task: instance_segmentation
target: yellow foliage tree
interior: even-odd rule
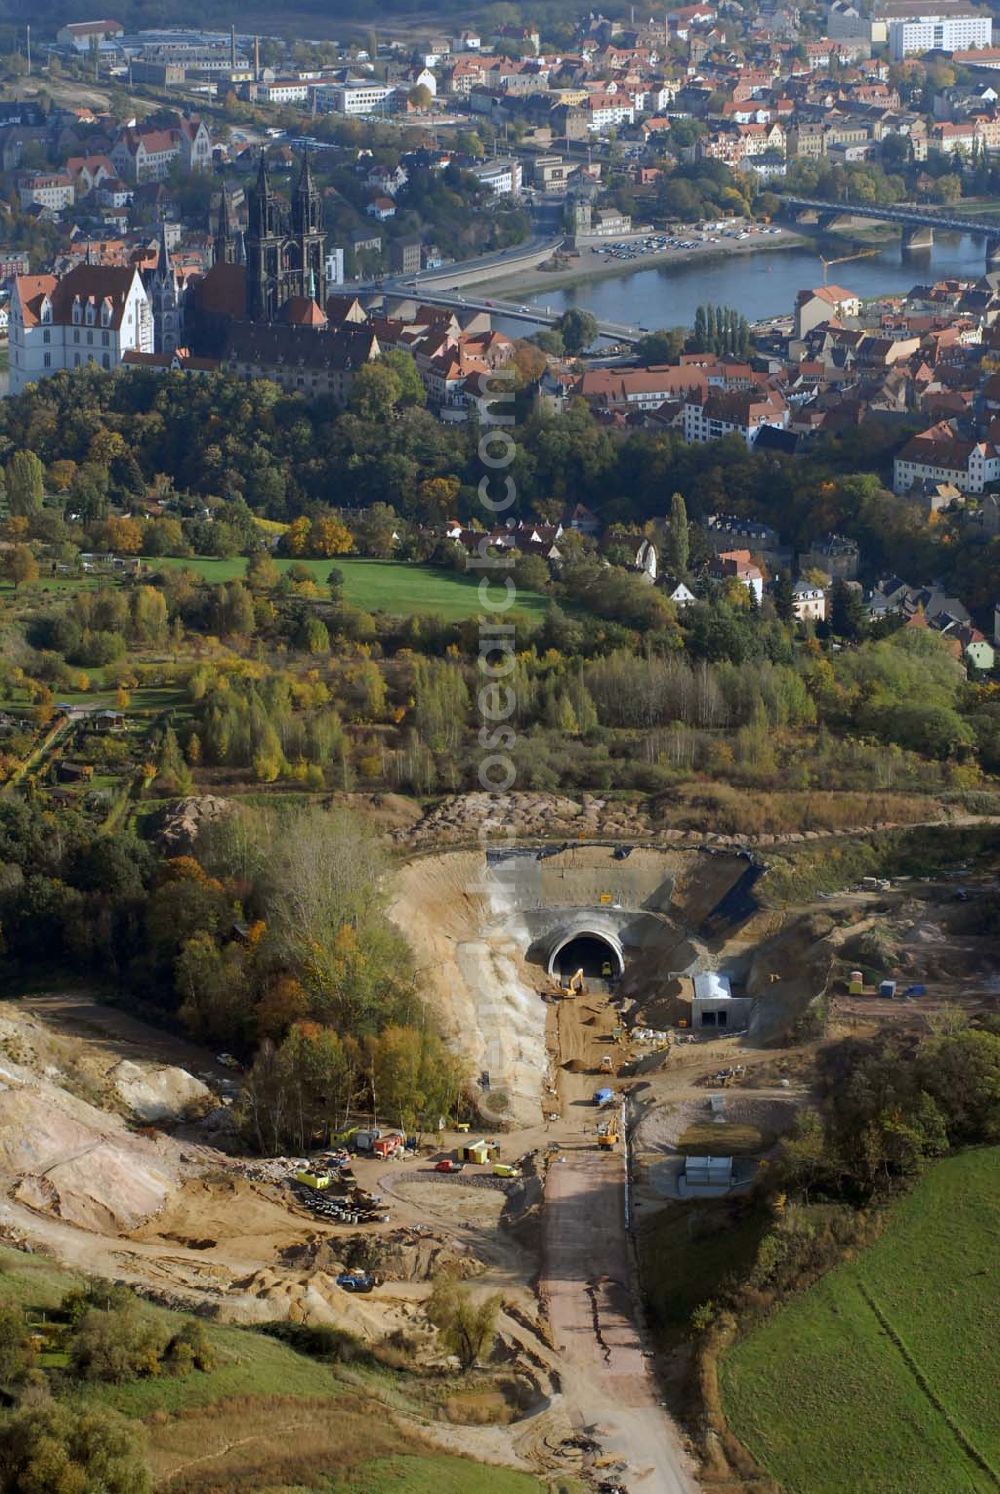
[[[297,557],[304,556],[309,548],[311,524],[308,518],[303,515],[293,521],[286,532],[283,539],[283,548],[289,556]]]
[[[309,548],[312,554],[322,558],[351,553],[354,549],[353,537],[345,525],[339,520],[331,516],[323,516],[316,519],[312,524],[309,536]]]

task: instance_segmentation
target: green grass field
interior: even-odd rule
[[[792,1494],[964,1494],[1000,1487],[1000,1417],[995,1387],[1000,1373],[1000,1320],[993,1272],[1000,1229],[1000,1148],[974,1150],[938,1164],[895,1209],[885,1234],[855,1261],[838,1268],[736,1346],[722,1363],[723,1400],[730,1424],[760,1462]]]
[[[282,572],[295,564],[304,565],[313,575],[318,585],[325,591],[326,579],[334,567],[344,574],[344,595],[347,602],[371,612],[382,612],[393,615],[432,614],[454,621],[478,614],[482,609],[479,597],[479,577],[455,574],[440,569],[397,562],[338,556],[330,559],[297,561],[279,558],[276,563]],[[246,558],[216,559],[205,556],[187,559],[165,558],[149,562],[152,569],[189,569],[210,582],[218,583],[244,577],[246,570]],[[548,606],[548,600],[537,592],[518,593],[515,610],[524,615],[543,616]],[[499,599],[503,594],[494,586],[493,595]]]

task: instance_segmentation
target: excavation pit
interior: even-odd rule
[[[393,916],[414,947],[428,993],[449,1041],[468,1058],[470,1072],[489,1075],[490,1093],[504,1092],[507,1118],[516,1125],[538,1122],[548,1066],[545,995],[583,968],[585,982],[601,981],[609,964],[618,995],[641,1004],[664,993],[677,976],[713,966],[714,956],[698,932],[754,869],[745,856],[637,848],[623,858],[611,846],[526,847],[504,857],[463,850],[422,857],[401,868]]]

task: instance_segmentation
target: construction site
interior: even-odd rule
[[[659,1364],[645,1318],[636,1242],[650,1217],[745,1191],[809,1097],[810,1056],[823,1035],[926,1022],[945,1004],[992,1007],[1000,990],[996,943],[969,930],[975,887],[961,900],[932,883],[865,886],[793,908],[769,909],[760,898],[767,869],[751,855],[728,849],[535,844],[496,854],[470,850],[429,851],[397,864],[390,915],[412,944],[429,1005],[469,1072],[476,1119],[413,1138],[370,1123],[312,1157],[255,1159],[234,1150],[229,1119],[240,1076],[212,1053],[77,993],[44,992],[7,1004],[0,1015],[0,1227],[5,1241],[49,1253],[62,1263],[235,1323],[336,1324],[369,1343],[400,1341],[429,1364],[437,1351],[422,1306],[443,1268],[503,1300],[494,1362],[518,1391],[499,1402],[495,1424],[471,1425],[459,1415],[423,1426],[422,1436],[481,1460],[588,1486],[673,1493],[698,1487],[698,1452],[671,1414],[669,1366]]]

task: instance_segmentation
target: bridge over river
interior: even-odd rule
[[[1000,221],[990,222],[946,212],[930,212],[924,209],[906,205],[892,206],[877,206],[848,203],[838,203],[794,197],[783,197],[782,206],[794,215],[815,211],[822,226],[831,227],[840,222],[859,218],[901,225],[903,232],[903,248],[924,248],[932,246],[934,229],[979,236],[985,241],[987,267],[1000,267]]]

